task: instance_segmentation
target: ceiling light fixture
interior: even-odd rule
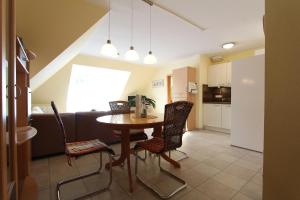
[[[233,42],[228,42],[230,43],[226,43],[222,45],[222,48],[225,49],[230,49],[234,47],[235,45],[235,43]]]
[[[131,61],[135,61],[139,59],[139,57],[138,53],[134,50],[133,43],[133,33],[134,27],[133,29],[134,25],[133,23],[134,13],[134,9],[133,0],[131,0],[131,32],[130,45],[130,49],[126,52],[125,57],[125,59]]]
[[[149,29],[150,31],[149,36],[150,50],[147,56],[145,56],[144,61],[145,64],[155,64],[157,61],[156,57],[152,54],[152,49],[151,51],[152,47],[152,16],[151,9],[152,5],[150,3],[149,5]]]
[[[110,32],[111,26],[110,28],[111,18],[111,4],[110,0],[108,0],[109,13],[107,14],[109,14],[108,19],[108,38],[107,43],[102,46],[101,50],[101,54],[105,56],[112,57],[118,57],[118,52],[115,46],[111,43],[110,36]]]

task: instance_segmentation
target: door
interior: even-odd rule
[[[174,69],[172,73],[173,82],[172,93],[173,103],[174,101],[187,100],[187,81],[188,83],[187,77],[188,79],[187,73],[187,69],[185,66],[184,68]]]
[[[172,77],[173,76],[169,75],[167,77],[167,93],[168,103],[172,103],[172,84],[173,80],[172,82]]]

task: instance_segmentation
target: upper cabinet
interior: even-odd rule
[[[209,66],[208,69],[208,85],[211,86],[230,86],[231,84],[231,62],[229,63],[223,63]]]

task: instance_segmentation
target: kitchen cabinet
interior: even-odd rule
[[[182,68],[174,69],[172,72],[173,85],[172,90],[172,100],[173,102],[178,101],[189,101],[193,103],[194,103],[194,105],[191,111],[187,120],[187,130],[192,130],[196,128],[196,110],[195,105],[196,99],[196,95],[188,91],[188,86],[189,82],[196,83],[196,68],[190,67],[184,67]]]
[[[208,85],[211,86],[230,86],[231,84],[231,63],[222,63],[220,64],[212,65],[208,67],[207,77],[208,79]]]
[[[204,104],[204,125],[206,126],[217,127],[221,127],[222,122],[221,116],[222,118],[221,111],[222,113],[222,108],[220,104]]]
[[[206,126],[224,129],[231,129],[231,105],[229,104],[204,104],[204,111],[203,115],[204,121],[204,126]]]
[[[221,108],[222,106],[222,111],[221,113],[222,117],[221,128],[227,129],[231,129],[231,105],[222,105]]]

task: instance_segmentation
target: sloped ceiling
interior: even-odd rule
[[[17,34],[22,37],[27,48],[35,52],[38,57],[31,62],[30,76],[33,77],[37,74],[52,61],[55,59],[98,21],[108,11],[101,0],[99,4],[96,5],[88,1],[74,0],[17,0]]]

